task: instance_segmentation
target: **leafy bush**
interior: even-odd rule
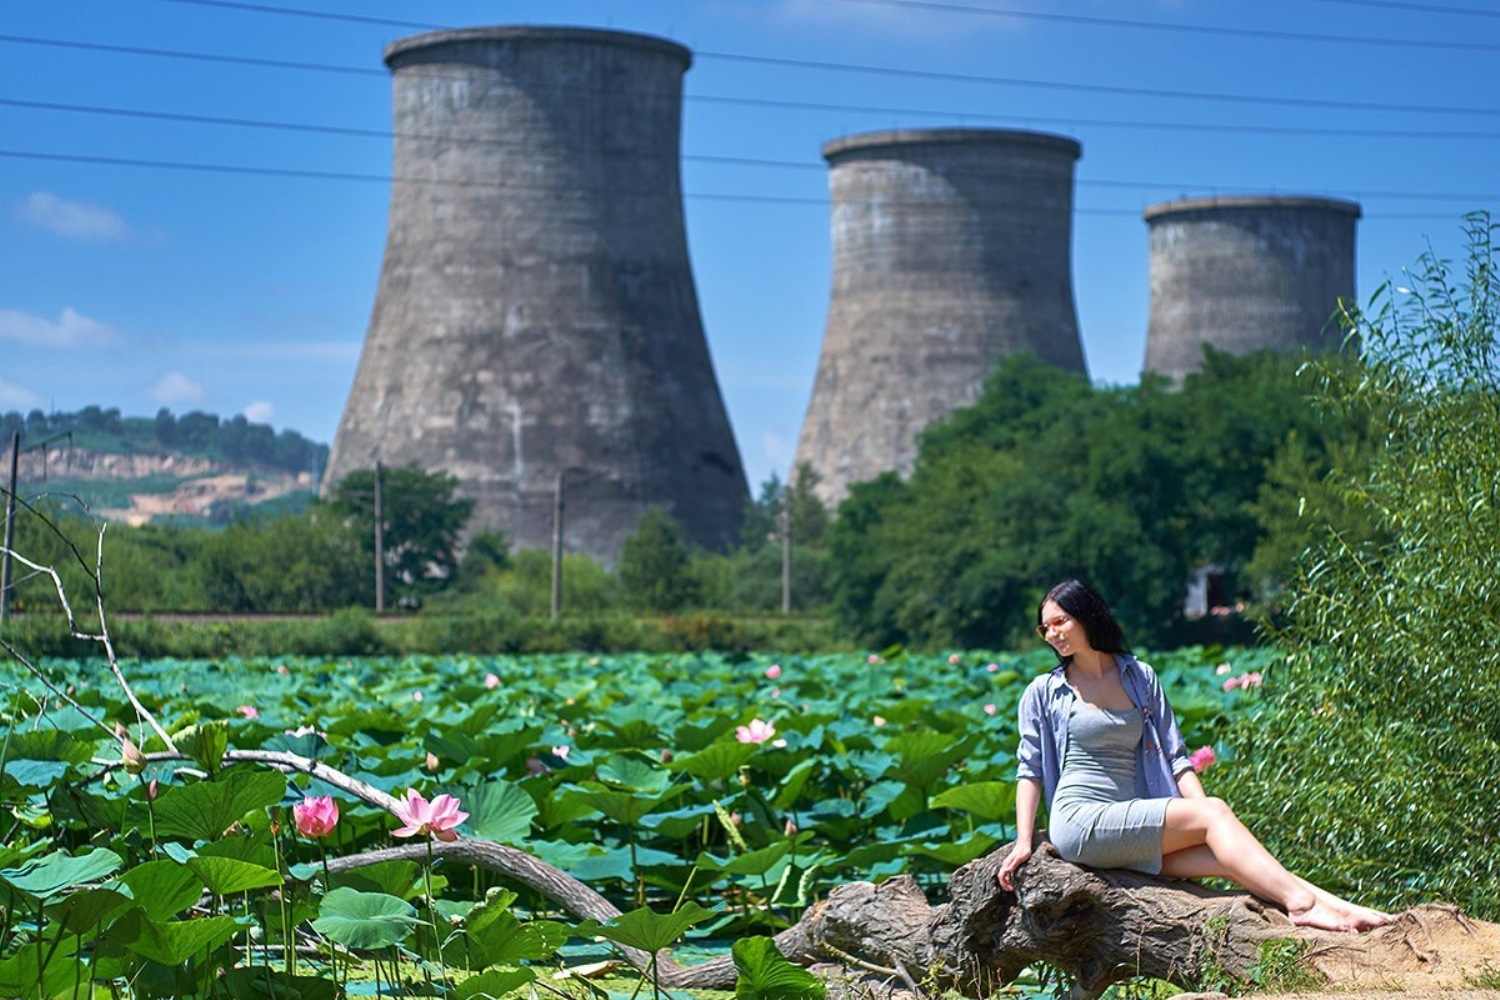
[[[1327,371],[1320,396],[1330,411],[1373,422],[1381,444],[1361,477],[1335,472],[1328,489],[1310,497],[1307,515],[1322,531],[1306,555],[1279,641],[1289,654],[1274,674],[1276,725],[1251,718],[1235,736],[1255,766],[1238,770],[1228,795],[1294,870],[1337,890],[1389,905],[1443,898],[1492,919],[1500,915],[1500,779],[1500,644],[1494,643],[1494,623],[1500,620],[1500,300],[1490,219],[1472,217],[1467,274],[1456,280],[1448,262],[1423,256],[1411,288],[1383,286],[1365,310],[1347,314],[1348,329],[1362,341],[1365,362],[1357,372]],[[1368,533],[1339,530],[1351,508],[1378,530]]]

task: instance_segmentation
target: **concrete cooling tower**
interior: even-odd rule
[[[330,457],[326,484],[357,468],[412,463],[453,474],[477,507],[469,530],[503,529],[515,547],[542,547],[550,543],[555,492],[565,494],[565,547],[612,562],[648,504],[667,508],[697,544],[720,548],[735,543],[748,489],[705,342],[686,244],[678,166],[682,76],[692,60],[688,50],[663,38],[572,28],[497,27],[434,32],[397,40],[384,53],[393,78],[394,170],[387,245],[370,324],[351,394]]]
[[[1150,232],[1150,297],[1145,368],[1178,381],[1201,366],[1203,344],[1238,356],[1261,350],[1338,349],[1343,333],[1331,319],[1340,300],[1352,302],[1355,290],[1355,224],[1362,211],[1356,202],[1298,197],[1230,197],[1180,200],[1150,206],[1143,212]]]
[[[832,210],[832,290],[820,361],[796,456],[820,475],[819,493],[826,502],[838,502],[851,484],[892,469],[907,474],[914,464],[919,432],[951,410],[975,402],[998,359],[1024,351],[1070,371],[1085,371],[1072,288],[1070,244],[1074,164],[1082,148],[1072,139],[1039,133],[974,129],[892,130],[848,136],[826,143]]]

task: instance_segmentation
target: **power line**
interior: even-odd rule
[[[976,6],[933,0],[842,0],[842,2],[943,12],[1124,29],[1303,42],[1478,51],[1500,51],[1500,44],[1481,42],[1448,41],[1283,31],[1271,29],[1242,28],[1139,20]]]
[[[474,138],[456,139],[449,136],[418,133],[398,133],[393,130],[173,112],[168,111],[75,104],[0,97],[0,106],[26,109],[178,123],[377,139],[440,140],[459,145],[515,146],[515,140]],[[1268,126],[1224,126],[1233,131],[1263,134],[1268,132],[1324,136],[1363,136],[1387,140],[1395,136],[1428,140],[1436,138],[1500,140],[1500,132],[1454,132],[1329,129]],[[824,164],[802,160],[777,160],[754,157],[683,153],[680,159],[689,162],[825,171]],[[1026,120],[1058,123],[1156,128],[1197,132],[1206,130],[1204,126],[1188,123],[1152,123],[1036,118]],[[764,102],[757,99],[743,99],[751,103],[791,104],[801,106],[798,102]],[[737,103],[742,99],[722,98]],[[895,109],[878,109],[884,114]]]
[[[1334,3],[1378,9],[1406,10],[1431,14],[1500,18],[1500,10],[1490,10],[1440,4],[1413,2],[1405,0],[1317,0],[1317,2]]]
[[[1337,109],[1411,113],[1500,116],[1500,108],[1421,105],[1323,99],[1241,95],[1212,92],[1176,91],[1152,88],[1086,84],[1064,81],[1040,81],[1028,79],[843,63],[695,50],[696,57],[754,64],[961,82],[1169,99],[1186,99],[1301,107],[1321,107]]]
[[[66,154],[27,150],[0,149],[0,157],[18,159],[202,172],[310,179],[388,183],[432,184],[451,187],[511,190],[547,190],[545,186],[518,184],[512,181],[472,181],[432,180],[422,177],[398,177],[393,175],[232,164],[214,164],[191,161],[146,159],[85,154]],[[1232,186],[1221,183],[1212,184],[1087,178],[1075,181],[1076,186],[1140,190],[1220,191],[1233,190]],[[1490,194],[1418,192],[1381,190],[1356,191],[1352,197],[1434,201],[1477,202],[1500,201],[1500,195]],[[829,199],[731,193],[689,192],[684,197],[701,200],[827,205]]]
[[[1302,107],[1399,113],[1500,116],[1500,108],[1410,104],[1202,92],[1044,80],[972,74],[735,53],[694,50],[695,58],[838,72],[1087,93],[1289,107]],[[0,34],[0,42],[240,65],[385,77],[386,70],[319,63],[129,46]],[[173,2],[198,2],[202,0],[173,0]]]

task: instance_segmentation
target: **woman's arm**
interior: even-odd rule
[[[1017,785],[1016,803],[1017,817],[1016,822],[1017,836],[1016,843],[1003,862],[997,876],[1000,885],[1007,890],[1014,891],[1013,874],[1032,854],[1032,843],[1035,832],[1035,817],[1041,798],[1041,782],[1034,779],[1020,779]]]
[[[1206,792],[1196,772],[1190,769],[1178,773],[1175,780],[1179,791],[1183,798],[1207,798]]]

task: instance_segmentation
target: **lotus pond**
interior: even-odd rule
[[[601,940],[643,945],[661,939],[764,941],[839,882],[912,873],[936,899],[952,870],[1013,836],[1015,707],[1028,678],[1051,666],[1046,652],[1024,656],[975,652],[935,655],[406,657],[399,659],[271,659],[122,662],[131,686],[177,749],[143,723],[102,660],[39,663],[53,691],[15,661],[0,665],[6,730],[0,749],[0,796],[8,813],[0,863],[0,997],[497,996],[523,987],[541,996],[563,992],[554,974],[600,957]],[[1159,670],[1191,748],[1213,747],[1221,763],[1234,755],[1221,741],[1231,716],[1258,706],[1260,672],[1271,668],[1273,650],[1192,648],[1142,656]],[[603,924],[581,922],[544,896],[492,873],[430,856],[347,868],[328,860],[454,833],[517,847],[576,877],[626,913]],[[428,808],[415,824],[285,761],[318,762],[372,789]],[[785,972],[772,949],[735,948],[744,993]]]

